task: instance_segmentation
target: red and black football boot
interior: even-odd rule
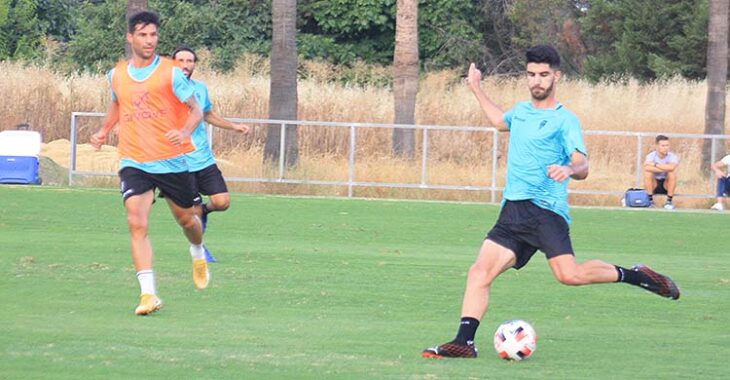
[[[647,266],[639,264],[631,268],[633,270],[643,274],[642,279],[639,285],[640,286],[645,289],[663,297],[675,300],[679,299],[680,295],[680,291],[679,289],[672,279],[653,270]]]
[[[463,344],[452,341],[435,347],[425,349],[422,353],[422,356],[426,358],[477,358],[477,348],[472,344]]]

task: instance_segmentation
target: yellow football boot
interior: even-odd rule
[[[210,274],[208,269],[207,262],[205,258],[201,259],[193,259],[193,280],[196,288],[201,289],[205,289],[208,285],[210,278]]]
[[[163,304],[161,300],[157,296],[153,294],[142,294],[140,297],[140,302],[135,311],[135,315],[147,315],[152,313],[162,308]]]

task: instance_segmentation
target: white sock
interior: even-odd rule
[[[139,282],[141,294],[156,294],[154,272],[152,269],[140,270],[142,271],[137,272],[137,277]]]
[[[192,259],[196,260],[201,259],[205,259],[205,255],[204,250],[202,242],[200,245],[191,244],[190,247],[190,254],[192,258]]]

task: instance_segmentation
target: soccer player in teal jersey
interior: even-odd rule
[[[154,255],[148,234],[149,219],[156,189],[165,194],[170,210],[189,241],[193,267],[193,280],[196,287],[202,290],[208,286],[210,275],[204,255],[202,225],[193,208],[199,195],[192,188],[192,179],[184,159],[184,153],[193,149],[189,137],[202,118],[202,111],[194,96],[194,90],[171,60],[162,58],[156,52],[160,22],[158,15],[144,10],[130,17],[126,36],[131,48],[131,59],[120,62],[109,72],[108,76],[112,89],[112,100],[102,128],[91,136],[91,144],[98,150],[106,140],[109,132],[116,124],[120,127],[119,151],[121,158],[119,173],[122,197],[127,214],[132,256],[140,288],[140,302],[134,312],[138,315],[147,315],[160,309],[163,304],[157,293],[153,261]],[[178,151],[173,146],[186,146]]]
[[[195,129],[191,137],[196,150],[185,157],[190,171],[196,179],[198,193],[209,196],[209,201],[200,205],[197,210],[203,224],[203,231],[207,226],[207,217],[210,212],[228,210],[230,203],[230,198],[226,184],[221,172],[217,166],[210,144],[205,123],[201,122],[199,126]],[[172,53],[172,58],[181,69],[195,90],[195,96],[203,111],[204,121],[219,128],[231,130],[244,134],[249,134],[250,126],[243,124],[236,124],[229,121],[213,112],[207,86],[202,82],[191,79],[198,59],[194,50],[186,46],[181,46]],[[216,262],[215,258],[206,247],[205,251],[208,262]]]
[[[677,300],[680,294],[676,284],[669,278],[643,265],[625,268],[594,259],[579,264],[575,258],[569,234],[569,213],[567,187],[569,179],[584,180],[588,174],[588,160],[579,119],[556,99],[557,85],[561,77],[559,54],[552,46],[540,45],[527,50],[526,75],[531,99],[517,104],[513,109],[505,113],[484,93],[480,86],[482,75],[472,62],[469,70],[467,82],[491,124],[500,130],[511,132],[507,162],[507,176],[501,212],[496,223],[487,235],[474,264],[469,269],[461,312],[462,316],[456,338],[450,342],[423,350],[422,356],[432,358],[457,357],[473,358],[477,356],[474,338],[480,322],[487,310],[491,285],[498,276],[510,268],[521,269],[537,250],[544,252],[555,277],[560,283],[573,286],[602,283],[623,282],[642,287],[661,296]]]

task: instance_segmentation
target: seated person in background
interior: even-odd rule
[[[717,190],[716,194],[717,198],[717,202],[710,208],[719,211],[724,210],[723,199],[723,195],[730,195],[730,153],[720,160],[712,164],[712,168],[717,178]]]
[[[677,182],[677,178],[676,169],[679,163],[679,159],[674,153],[670,152],[670,146],[669,137],[660,134],[656,138],[655,150],[649,153],[646,157],[644,165],[644,186],[649,195],[650,200],[653,204],[653,194],[663,194],[667,195],[667,200],[664,207],[666,209],[674,209],[673,200]]]

